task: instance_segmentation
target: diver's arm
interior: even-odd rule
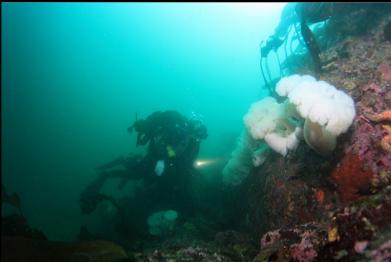
[[[122,156],[119,157],[105,164],[99,166],[95,168],[95,169],[103,171],[120,165],[124,165],[125,163],[125,158]]]
[[[113,178],[121,178],[128,177],[128,175],[129,171],[125,169],[121,169],[119,170],[115,170],[107,171],[100,173],[98,177],[89,185],[85,188],[81,194],[81,198],[88,196],[94,195],[99,193],[101,189],[107,180]]]
[[[99,193],[106,180],[105,172],[102,172],[97,178],[82,191],[81,196],[82,199],[88,197],[92,195],[95,195]]]

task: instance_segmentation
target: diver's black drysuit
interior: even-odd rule
[[[111,199],[110,197],[103,197],[99,192],[107,179],[116,178],[122,179],[118,187],[122,188],[128,180],[143,179],[144,183],[143,190],[136,195],[135,199],[122,199],[118,206],[123,209],[120,213],[127,219],[122,219],[120,225],[120,232],[130,231],[134,233],[139,229],[145,232],[146,220],[148,215],[160,210],[174,209],[181,215],[189,215],[193,210],[191,197],[190,182],[191,176],[196,172],[193,165],[199,152],[201,140],[207,137],[206,127],[198,121],[189,120],[177,112],[168,110],[155,112],[144,120],[138,120],[127,130],[131,133],[134,129],[138,134],[137,139],[137,145],[148,145],[147,154],[143,157],[138,155],[125,158],[119,158],[97,168],[103,172],[81,193],[81,207],[83,213],[91,213],[100,201]],[[158,162],[163,165],[162,170],[158,170]],[[119,166],[125,169],[112,169]]]

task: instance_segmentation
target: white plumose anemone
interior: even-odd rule
[[[302,76],[294,75],[281,79],[277,86],[277,93],[282,96],[287,96],[290,103],[294,105],[299,115],[305,119],[304,130],[304,137],[307,143],[316,151],[322,155],[327,155],[333,151],[336,145],[336,137],[341,134],[346,132],[352,123],[356,114],[353,99],[343,91],[339,90],[330,84],[324,81],[317,81],[313,78],[309,76]]]
[[[245,126],[246,126],[253,139],[262,140],[262,139],[275,151],[284,156],[288,153],[289,150],[295,150],[299,142],[297,134],[300,133],[300,128],[295,132],[295,126],[291,126],[289,120],[290,114],[287,114],[287,109],[290,108],[287,103],[278,103],[273,97],[267,97],[257,102],[253,103],[248,113],[244,117]],[[259,165],[259,160],[254,163]]]
[[[288,135],[287,136],[283,136],[277,133],[268,133],[264,138],[266,143],[275,151],[279,153],[284,156],[289,152],[287,151],[292,151],[296,149],[299,143],[299,139],[298,138],[301,131],[301,127],[296,127],[296,130]]]
[[[247,129],[251,135],[255,139],[263,139],[267,133],[271,132],[275,130],[279,119],[284,116],[284,111],[282,106],[275,99],[271,97],[267,97],[257,102],[252,104],[248,113],[244,117],[244,122]]]

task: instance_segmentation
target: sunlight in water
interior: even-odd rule
[[[227,5],[239,11],[249,13],[247,14],[253,13],[258,15],[264,13],[266,14],[270,12],[280,11],[286,4],[287,3],[279,2],[270,2],[266,3],[252,2],[244,2],[242,3],[237,2],[233,3],[227,3]]]

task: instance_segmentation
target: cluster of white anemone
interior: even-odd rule
[[[284,156],[295,150],[303,137],[308,145],[320,155],[326,156],[332,153],[336,146],[337,137],[348,130],[356,114],[353,100],[349,95],[324,81],[318,81],[311,76],[294,75],[281,79],[276,86],[276,91],[279,96],[286,97],[284,103],[278,103],[274,97],[267,97],[257,102],[252,104],[248,112],[244,117],[246,129],[242,134],[237,146],[223,171],[223,183],[233,185],[240,184],[248,174],[252,167],[260,165],[265,161],[267,152],[273,150]]]
[[[313,77],[306,75],[302,76],[298,75],[294,75],[284,78],[279,81],[276,86],[276,93],[282,97],[288,97],[284,103],[278,103],[273,97],[267,97],[253,104],[248,112],[244,117],[244,121],[247,129],[253,138],[259,140],[263,140],[275,151],[284,156],[290,151],[294,151],[299,143],[299,139],[303,136],[307,144],[318,153],[325,156],[331,153],[335,149],[337,136],[347,131],[353,120],[356,114],[353,100],[349,95],[324,81],[318,81]]]

